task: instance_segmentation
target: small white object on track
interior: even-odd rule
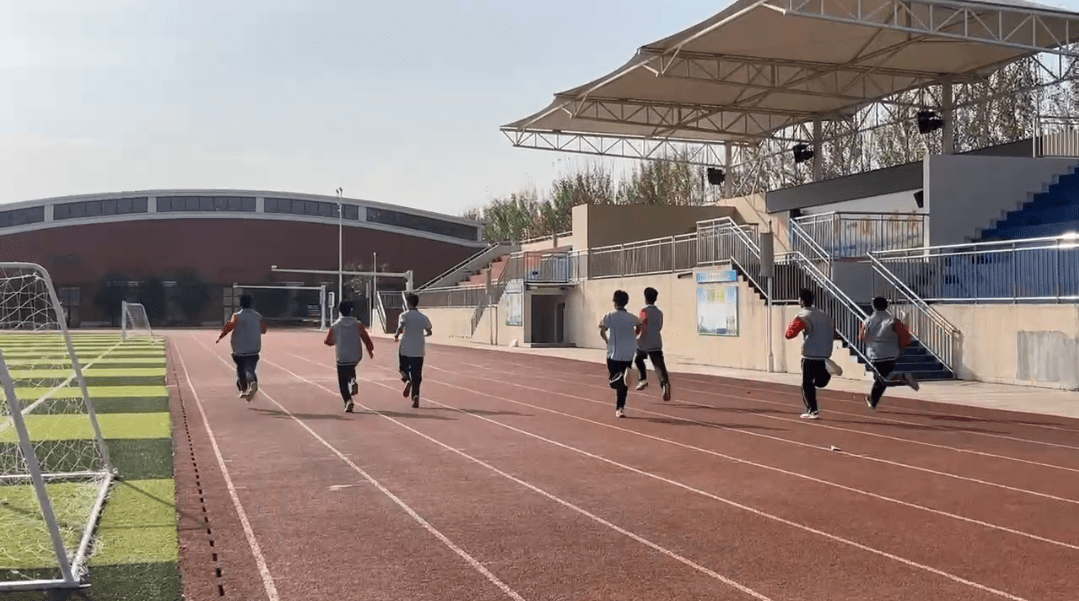
[[[840,451],[842,450],[838,447],[833,445],[833,446],[830,447],[830,450],[835,451]]]

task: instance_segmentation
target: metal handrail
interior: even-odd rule
[[[416,291],[429,289],[434,282],[438,282],[442,279],[463,268],[464,266],[496,248],[504,245],[499,243],[494,243],[475,253],[456,265],[419,287]]]
[[[1024,246],[1024,250],[1034,250],[1056,248],[1063,242],[1079,245],[1079,235],[1064,234],[1057,236],[974,242],[931,246],[907,249],[895,249],[872,252],[879,258],[891,259],[893,255],[903,258],[934,255],[935,251],[944,251],[958,249],[963,249],[962,253],[957,254],[1001,252],[1011,250],[1018,244],[1054,243],[1050,245],[1029,247]],[[1013,248],[983,250],[978,249],[1009,246]],[[945,254],[937,252],[936,254]]]
[[[801,225],[798,220],[792,219],[789,223],[790,230],[799,236],[813,252],[819,260],[827,264],[831,265],[831,258],[827,252],[813,238]]]

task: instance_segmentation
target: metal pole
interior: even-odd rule
[[[338,281],[338,299],[344,299],[343,290],[343,208],[342,197],[343,189],[339,187],[336,191],[338,198],[339,228],[339,252]]]
[[[373,323],[373,317],[375,309],[375,297],[378,293],[377,288],[377,252],[373,252],[373,265],[372,270],[376,275],[372,276],[372,288],[371,305],[372,325]]]
[[[772,313],[773,309],[772,300],[772,286],[773,276],[767,277],[767,308],[766,321],[767,319],[766,329],[768,332],[768,349],[767,366],[769,374],[774,372],[774,359],[773,352],[774,338],[775,334],[772,330]]]

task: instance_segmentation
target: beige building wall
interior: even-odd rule
[[[747,283],[739,280],[739,336],[712,336],[697,334],[696,284],[693,277],[678,277],[673,274],[651,276],[590,280],[568,295],[566,321],[567,340],[582,348],[604,348],[604,344],[598,333],[598,324],[604,314],[613,309],[612,297],[615,290],[622,289],[630,294],[630,310],[637,312],[644,306],[643,289],[650,286],[660,292],[657,304],[665,313],[664,338],[665,353],[678,361],[723,367],[761,371],[768,370],[768,339],[771,335],[774,371],[800,373],[800,338],[788,342],[784,336],[787,326],[799,309],[795,306],[772,306],[772,329],[768,329],[768,306]],[[844,378],[866,379],[865,371],[840,344],[836,343],[833,359],[844,369]]]
[[[624,205],[577,205],[572,211],[574,249],[593,248],[642,241],[694,232],[698,221],[724,217],[730,217],[740,223],[744,223],[732,207],[704,206]]]
[[[733,208],[744,223],[757,223],[759,232],[771,231],[774,235],[774,247],[776,254],[790,252],[789,238],[789,219],[786,212],[781,212],[769,214],[766,208],[765,194],[753,194],[745,196],[718,200],[716,206]]]
[[[942,315],[962,332],[961,350],[958,359],[957,374],[960,379],[1071,390],[1079,389],[1079,306],[1063,304],[1023,305],[950,305],[934,305]]]

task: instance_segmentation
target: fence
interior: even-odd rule
[[[1079,157],[1079,118],[1063,116],[1037,116],[1035,120],[1035,133],[1033,153],[1033,157]]]
[[[467,286],[454,286],[438,288],[433,288],[416,292],[420,299],[420,306],[434,308],[459,308],[464,307],[473,308],[483,301],[486,295],[486,285],[469,285]]]
[[[817,250],[822,251],[830,259],[865,257],[871,252],[918,248],[923,247],[926,239],[926,215],[915,213],[894,213],[831,212],[820,214],[808,215],[791,220],[791,248],[812,259]]]
[[[635,275],[645,275],[670,272],[682,269],[691,269],[696,266],[696,233],[660,238],[638,242],[594,248],[588,251],[587,270],[588,279],[597,279]]]
[[[914,295],[931,302],[994,302],[1079,301],[1079,237],[1074,235],[1063,236],[1022,240],[987,242],[872,253],[880,265],[905,284]]]

